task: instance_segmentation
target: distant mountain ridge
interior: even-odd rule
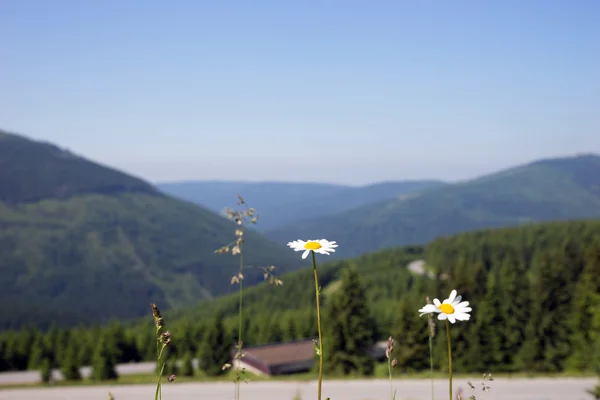
[[[147,314],[149,302],[161,303],[163,308],[177,307],[231,291],[230,278],[238,270],[238,260],[230,255],[215,255],[214,250],[234,240],[235,224],[204,208],[163,194],[147,182],[77,156],[52,144],[35,141],[17,135],[0,132],[0,288],[0,302],[4,311],[0,315],[0,328],[15,327],[30,323],[46,327],[50,322],[69,324],[100,322],[111,318],[122,319]],[[254,232],[248,232],[245,238],[248,245],[244,258],[248,265],[263,266],[276,265],[281,273],[303,266],[304,262],[283,245],[279,245]],[[244,274],[248,285],[262,280],[261,270],[253,269]]]
[[[600,217],[600,156],[593,154],[540,160],[467,181],[431,189],[406,197],[372,203],[343,212],[291,224],[267,231],[267,236],[281,243],[296,238],[324,237],[338,242],[340,246],[332,258],[342,258],[356,256],[388,247],[426,243],[438,237],[476,229],[501,227],[532,222],[594,218]]]
[[[93,193],[113,194],[127,192],[147,193],[155,195],[159,193],[154,186],[142,180],[108,167],[93,163],[53,144],[28,139],[22,136],[5,132],[0,130],[0,192],[0,201],[14,203],[28,202],[51,198],[64,199],[74,195]]]
[[[221,212],[225,207],[234,205],[237,194],[241,194],[248,203],[259,210],[260,220],[259,230],[266,231],[283,225],[340,212],[371,203],[400,196],[412,194],[424,190],[444,186],[444,182],[433,180],[401,181],[382,182],[358,187],[332,184],[279,182],[200,181],[160,183],[156,186],[165,193],[202,205],[216,212]]]

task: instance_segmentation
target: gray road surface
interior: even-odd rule
[[[521,379],[499,379],[491,382],[491,390],[487,393],[480,390],[476,392],[477,400],[593,400],[584,390],[598,383],[595,378],[576,379],[559,378]],[[118,385],[112,386],[49,388],[0,390],[0,400],[106,400],[110,390],[115,395],[115,400],[153,400],[155,385]],[[242,386],[242,400],[292,400],[298,390],[304,400],[316,400],[316,382],[252,382]],[[387,380],[372,380],[370,381],[325,381],[323,385],[323,398],[330,397],[334,400],[389,400],[389,388]],[[175,383],[164,384],[163,400],[232,400],[234,396],[233,383],[191,383],[179,384]],[[396,400],[430,400],[430,380],[398,380],[393,383],[398,392]],[[447,381],[435,380],[435,400],[448,400],[448,390]],[[466,381],[457,379],[453,386],[467,388]],[[465,392],[467,400],[470,393]],[[474,380],[476,386],[481,385]]]
[[[40,382],[40,375],[39,371],[19,371],[17,372],[6,372],[0,373],[0,390],[2,385],[11,384],[16,384],[35,383]],[[137,363],[121,364],[117,365],[116,369],[119,375],[126,375],[150,373],[154,371],[156,363],[154,362],[143,362],[141,363]],[[79,369],[83,377],[89,377],[91,371],[91,367],[85,366]],[[57,370],[53,370],[53,380],[62,380],[62,374]]]

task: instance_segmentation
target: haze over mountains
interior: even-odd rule
[[[277,184],[299,197],[287,196],[278,197],[269,190],[269,183],[247,184],[257,199],[269,198],[272,203],[263,203],[262,213],[276,219],[277,227],[273,221],[265,231],[266,236],[282,244],[298,238],[325,238],[336,241],[341,245],[331,258],[347,258],[388,247],[425,243],[438,237],[475,229],[507,226],[531,222],[600,217],[600,156],[592,154],[541,160],[463,182],[450,184],[437,181],[383,183],[352,189],[341,189],[337,186],[331,186],[331,192],[312,199],[307,194],[311,187],[300,184]],[[186,198],[209,207],[210,203],[203,203],[201,194],[195,191],[192,197],[188,191]],[[187,185],[189,190],[202,187],[201,182]],[[171,186],[162,184],[159,188],[175,193]],[[313,209],[329,211],[318,215],[310,214]],[[179,183],[179,189],[187,186]],[[206,185],[219,185],[215,182]],[[303,212],[294,214],[298,209]]]
[[[260,223],[256,228],[261,231],[267,231],[300,221],[334,214],[396,196],[406,195],[426,189],[444,186],[445,182],[434,180],[416,180],[410,181],[384,182],[357,187],[342,185],[313,183],[271,182],[200,181],[165,183],[156,184],[159,189],[174,196],[196,203],[216,212],[222,212],[224,208],[234,206],[237,194],[241,194],[251,207],[255,207],[260,215]]]
[[[148,182],[87,160],[53,145],[0,131],[0,286],[0,303],[11,312],[1,314],[0,327],[18,326],[31,321],[43,327],[51,321],[68,324],[145,315],[149,301],[160,303],[164,308],[181,306],[227,293],[231,290],[230,279],[237,269],[237,259],[227,255],[215,255],[214,250],[233,240],[235,225],[216,213],[225,207],[235,205],[236,195],[241,194],[261,215],[258,227],[266,233],[250,232],[246,238],[246,265],[277,265],[281,274],[308,264],[284,246],[289,240],[325,237],[341,245],[328,259],[352,257],[387,247],[425,243],[437,237],[475,229],[513,225],[530,222],[600,217],[600,157],[592,154],[538,161],[461,183],[446,183],[434,180],[387,182],[360,187],[304,183],[273,183],[207,182],[160,184],[160,191]],[[248,285],[263,279],[259,270],[247,270]],[[173,197],[163,191],[168,191],[204,205],[200,206]]]
[[[60,323],[75,323],[134,317],[145,314],[150,301],[164,304],[165,308],[186,304],[228,292],[230,288],[230,278],[238,268],[238,260],[230,255],[214,255],[214,250],[234,240],[235,224],[201,207],[162,194],[147,182],[86,160],[51,144],[33,141],[20,136],[0,131],[0,281],[1,327],[14,326],[29,322],[43,325],[53,321]],[[305,264],[284,246],[278,245],[251,231],[245,239],[249,245],[246,258],[249,265],[279,266],[282,272]],[[263,279],[259,270],[245,274],[250,283]]]

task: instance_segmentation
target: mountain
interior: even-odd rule
[[[230,255],[215,255],[214,250],[234,240],[235,224],[206,209],[164,194],[147,182],[85,159],[51,144],[30,140],[21,136],[0,131],[0,287],[0,302],[4,311],[0,314],[0,328],[31,323],[44,325],[52,321],[67,324],[105,321],[110,318],[126,318],[144,315],[150,301],[174,307],[225,293],[231,290],[230,279],[237,269],[238,260]],[[244,260],[251,265],[277,265],[283,272],[304,265],[291,251],[254,232],[249,232],[246,237],[247,249]],[[257,269],[255,274],[247,274],[246,281],[251,284],[263,279]]]
[[[282,243],[299,238],[324,238],[337,241],[340,246],[333,258],[351,257],[384,248],[410,244],[425,243],[438,237],[476,229],[498,227],[541,221],[563,220],[600,217],[600,156],[591,154],[541,160],[461,183],[447,185],[355,208],[344,212],[289,224],[266,232],[267,236]]]
[[[164,192],[206,207],[216,212],[221,212],[226,207],[233,207],[237,194],[241,194],[248,203],[259,210],[261,224],[256,229],[264,231],[300,221],[341,212],[386,199],[409,194],[426,189],[443,186],[444,182],[433,180],[385,182],[358,187],[329,184],[278,182],[195,181],[191,182],[160,183],[156,186]]]

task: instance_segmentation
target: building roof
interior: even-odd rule
[[[304,361],[312,359],[315,351],[313,341],[312,339],[282,343],[270,344],[252,347],[248,347],[243,350],[247,357],[258,359],[268,365],[277,365]]]

